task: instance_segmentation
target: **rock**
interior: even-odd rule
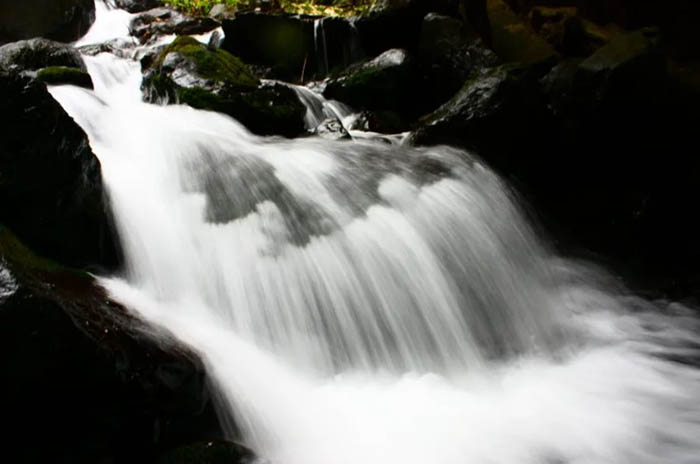
[[[116,7],[127,11],[131,13],[136,13],[141,12],[155,8],[159,7],[163,2],[159,0],[113,0]]]
[[[358,33],[360,45],[368,56],[376,56],[390,49],[405,49],[411,52],[416,52],[423,20],[427,13],[434,13],[452,16],[458,16],[458,1],[454,0],[390,0],[376,3],[370,13],[354,20],[353,24]]]
[[[101,53],[109,53],[122,58],[131,58],[131,53],[136,44],[133,40],[123,39],[118,38],[106,42],[82,46],[78,48],[81,54],[91,56],[95,56]]]
[[[545,62],[556,57],[557,53],[545,40],[534,32],[508,5],[504,0],[487,0],[487,13],[491,35],[490,40],[491,46],[498,56],[507,62],[517,62],[525,64],[531,64]]]
[[[573,56],[586,57],[590,55],[602,46],[608,43],[613,36],[622,31],[613,25],[603,27],[583,18],[576,7],[561,7],[557,8],[547,7],[535,7],[530,12],[529,16],[533,28],[543,37],[559,52],[567,56]]]
[[[539,93],[536,68],[520,65],[505,65],[486,70],[467,82],[456,96],[432,113],[421,119],[419,128],[411,138],[412,143],[424,145],[451,144],[474,149],[498,168],[513,169],[517,167],[509,165],[513,160],[508,155],[520,144],[524,144],[541,136],[548,120],[544,100]]]
[[[115,463],[152,462],[169,450],[194,441],[215,439],[223,435],[212,406],[201,361],[190,351],[176,344],[171,336],[160,331],[157,340],[148,335],[155,333],[109,297],[89,274],[65,268],[36,256],[4,228],[0,228],[0,350],[3,354],[3,371],[8,381],[0,382],[0,395],[13,399],[3,406],[3,420],[12,425],[4,434],[6,442],[3,452],[6,462],[67,462],[80,463],[111,462]],[[37,447],[37,417],[50,433],[41,434],[42,445]]]
[[[325,139],[332,140],[351,139],[351,137],[343,125],[342,122],[337,119],[325,119],[315,130],[315,134]]]
[[[214,5],[209,12],[209,17],[213,18],[217,20],[229,19],[235,16],[235,8],[228,7],[225,3],[219,3]]]
[[[164,456],[159,460],[159,464],[246,464],[261,463],[252,451],[239,444],[230,442],[218,441],[220,442],[213,442],[199,443],[179,448],[171,452]]]
[[[417,75],[414,62],[405,50],[395,49],[388,51],[369,61],[352,67],[341,77],[330,80],[324,91],[324,96],[329,99],[338,100],[355,108],[375,110],[391,110],[405,112],[410,112],[415,105],[414,99],[417,80]]]
[[[303,133],[305,108],[292,89],[280,84],[272,83],[263,84],[242,61],[222,49],[211,50],[190,37],[180,37],[161,52],[147,71],[143,86],[146,101],[158,101],[179,102],[199,109],[212,110],[230,115],[256,134],[294,136]]]
[[[196,17],[186,16],[174,10],[166,8],[156,8],[145,12],[133,18],[129,26],[131,35],[137,38],[144,44],[153,42],[159,37],[166,35],[186,35],[203,34],[219,27],[220,23],[212,18],[206,17]]]
[[[56,66],[62,66],[78,68],[86,71],[86,67],[78,51],[74,47],[57,42],[45,39],[32,39],[30,40],[19,41],[0,47],[0,67],[6,69],[12,69],[22,71],[32,70],[32,72],[45,67]]]
[[[70,42],[76,40],[85,34],[95,20],[95,8],[93,0],[24,0],[19,2],[11,1],[5,1],[0,4],[0,44],[28,38],[43,37],[64,42]]]
[[[83,62],[73,49],[63,44],[59,49],[44,41],[30,40],[0,47],[0,97],[4,104],[3,110],[6,117],[0,128],[0,138],[4,141],[0,156],[0,223],[10,227],[26,242],[46,256],[61,262],[79,267],[100,268],[113,268],[119,261],[118,246],[111,227],[111,217],[106,203],[99,162],[91,150],[86,135],[49,93],[42,79],[79,81],[87,85]],[[35,69],[43,77],[35,78]]]
[[[452,97],[462,86],[467,79],[479,70],[500,64],[499,58],[479,39],[474,36],[472,31],[463,27],[463,23],[455,18],[429,13],[424,19],[419,48],[420,72],[422,81],[420,86],[423,90],[417,98],[423,100],[421,105],[422,113],[431,112]]]

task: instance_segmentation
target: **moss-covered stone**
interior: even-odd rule
[[[92,89],[93,85],[92,79],[88,73],[82,69],[62,66],[55,66],[42,69],[37,74],[37,78],[44,83],[51,85],[58,85],[67,84]]]
[[[261,83],[248,66],[239,59],[224,50],[219,49],[211,50],[194,38],[187,36],[180,36],[163,50],[154,64],[155,67],[162,67],[169,54],[177,53],[194,65],[194,72],[203,78],[237,88],[255,88]]]

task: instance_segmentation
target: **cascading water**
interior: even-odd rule
[[[682,307],[625,296],[602,272],[555,257],[528,224],[512,193],[495,174],[467,153],[444,147],[421,150],[366,141],[334,142],[311,138],[291,140],[257,138],[231,118],[182,106],[157,106],[140,102],[140,72],[138,63],[105,54],[85,58],[96,89],[92,91],[68,86],[52,87],[52,93],[88,133],[94,150],[101,161],[127,259],[125,277],[102,280],[112,294],[155,325],[164,327],[201,353],[218,388],[224,410],[234,415],[243,440],[264,458],[279,464],[656,463],[700,463],[700,371],[670,358],[698,356],[692,342],[698,322]]]

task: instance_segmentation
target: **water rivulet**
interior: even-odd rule
[[[700,462],[700,372],[683,361],[697,356],[692,343],[696,322],[684,307],[630,296],[601,271],[556,257],[529,223],[510,188],[474,156],[448,147],[417,149],[367,140],[334,142],[315,138],[292,140],[256,137],[231,118],[182,106],[157,106],[140,102],[140,73],[138,63],[105,54],[85,58],[96,90],[54,86],[52,93],[86,131],[101,162],[127,261],[125,275],[102,280],[106,289],[153,325],[164,327],[202,354],[220,394],[222,412],[234,419],[244,441],[262,457],[279,464],[654,463]]]

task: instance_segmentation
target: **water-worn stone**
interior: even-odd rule
[[[0,44],[28,38],[43,37],[64,42],[70,42],[76,40],[85,34],[95,19],[95,8],[93,0],[23,0],[21,1],[3,1],[0,5]]]
[[[11,399],[3,405],[3,420],[10,425],[4,433],[3,459],[8,462],[122,463],[153,462],[166,451],[197,441],[219,439],[223,435],[211,404],[202,363],[193,353],[175,343],[172,337],[160,331],[157,339],[151,337],[155,332],[114,302],[89,274],[62,267],[35,255],[4,228],[0,227],[0,346],[4,378],[0,385],[0,396]],[[37,418],[49,433],[41,434],[42,446],[36,446]]]
[[[159,7],[163,2],[160,0],[113,0],[116,7],[123,9],[131,13],[136,13],[141,12],[155,8]]]
[[[118,247],[111,226],[111,217],[106,204],[99,162],[91,150],[85,133],[50,95],[44,82],[88,84],[82,60],[75,50],[68,46],[38,39],[10,44],[0,47],[0,99],[4,104],[3,113],[6,117],[0,128],[0,137],[3,141],[3,148],[0,152],[0,222],[12,228],[22,239],[46,256],[61,262],[80,267],[101,268],[115,266],[119,261]]]
[[[329,140],[333,140],[350,139],[351,137],[343,125],[342,122],[337,119],[325,119],[315,130],[316,135]]]
[[[295,136],[303,133],[305,108],[292,89],[284,85],[273,83],[262,84],[247,65],[231,54],[221,49],[212,50],[190,37],[180,37],[170,45],[164,48],[147,69],[143,84],[145,99],[153,102],[157,101],[178,102],[200,109],[212,110],[230,115],[254,132],[263,135],[274,135]]]

